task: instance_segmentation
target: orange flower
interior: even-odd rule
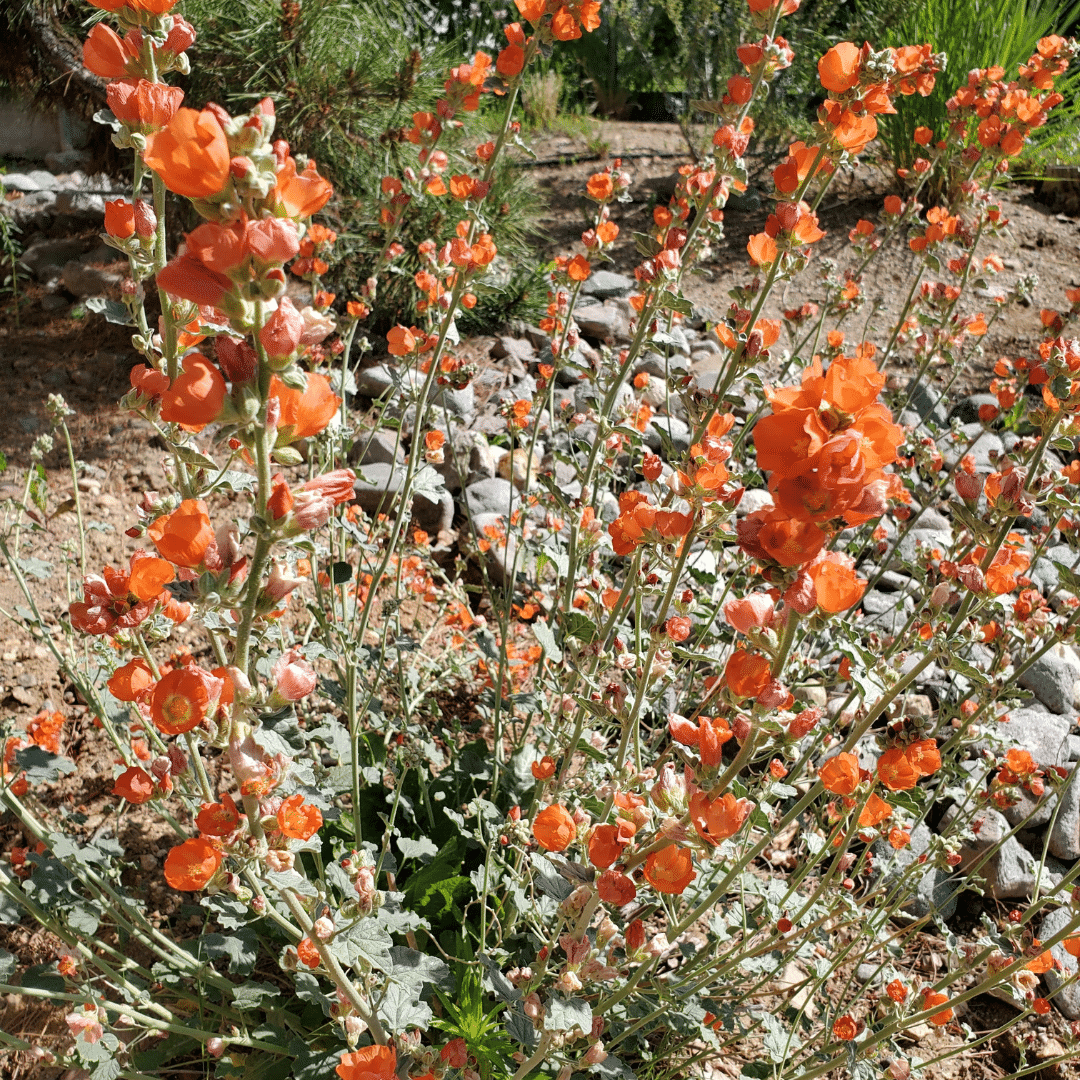
[[[699,835],[707,842],[714,846],[724,840],[736,834],[742,827],[754,807],[754,803],[746,799],[739,799],[730,792],[712,800],[702,791],[696,791],[692,797],[689,806],[690,818]]]
[[[343,1080],[394,1080],[397,1066],[395,1049],[385,1046],[373,1045],[351,1053],[343,1053],[340,1064],[336,1068],[337,1075]]]
[[[870,113],[856,114],[850,110],[834,111],[835,115],[828,115],[829,123],[833,125],[831,135],[841,147],[853,154],[859,154],[877,135],[878,127],[876,119]]]
[[[752,262],[757,266],[768,266],[775,262],[778,256],[778,249],[774,240],[766,233],[759,233],[751,236],[747,244],[747,251]]]
[[[587,182],[587,191],[590,197],[600,203],[611,199],[614,191],[614,184],[611,174],[607,172],[601,172],[592,175]]]
[[[142,602],[158,599],[166,585],[174,580],[176,575],[173,566],[164,559],[157,558],[141,550],[132,553],[128,578],[128,592]]]
[[[873,792],[871,794],[858,819],[859,828],[873,828],[892,815],[892,807]]]
[[[823,612],[836,613],[850,609],[862,598],[867,582],[856,575],[852,557],[840,552],[828,552],[820,559],[810,564],[806,571],[814,582],[818,606]]]
[[[152,776],[144,770],[136,766],[128,768],[115,779],[112,793],[135,805],[139,805],[148,801],[153,797],[155,785]]]
[[[645,879],[659,892],[673,894],[681,894],[697,874],[693,867],[692,855],[689,849],[675,844],[671,844],[647,856],[644,871]]]
[[[127,65],[134,58],[126,43],[106,23],[98,22],[92,29],[83,45],[83,64],[88,70],[106,79],[122,79],[127,73]]]
[[[179,424],[187,431],[198,431],[221,416],[227,390],[225,380],[217,367],[199,353],[192,353],[185,358],[183,371],[161,396],[161,419],[166,422]]]
[[[230,155],[224,132],[215,114],[208,110],[198,111],[181,107],[163,129],[148,136],[143,158],[145,164],[159,174],[167,187],[176,194],[196,199],[207,198],[217,194],[224,188],[229,176]]]
[[[285,800],[278,811],[277,818],[279,828],[286,836],[304,841],[308,840],[321,828],[323,821],[321,812],[317,807],[304,803],[302,794],[294,794]]]
[[[175,116],[184,96],[182,89],[162,83],[153,83],[141,78],[137,80],[123,80],[109,83],[106,94],[109,107],[117,118],[130,127],[143,132],[155,131],[167,125]]]
[[[859,784],[860,773],[857,755],[850,753],[841,753],[825,761],[819,770],[819,778],[826,789],[834,794],[843,795],[852,795]]]
[[[946,995],[925,990],[924,994],[923,1009],[926,1010],[947,1003],[948,999]],[[949,1008],[930,1016],[930,1022],[937,1026],[944,1026],[953,1020],[953,1010]]]
[[[555,775],[556,767],[554,760],[550,756],[545,755],[538,761],[532,763],[531,768],[532,773],[535,779],[543,781],[550,779]]]
[[[588,842],[588,856],[591,863],[601,869],[606,869],[614,865],[621,855],[624,844],[619,842],[619,830],[617,826],[612,824],[602,824],[594,828]]]
[[[172,888],[182,891],[198,891],[205,887],[216,873],[223,859],[223,855],[207,840],[200,838],[192,838],[171,849],[165,861],[164,872],[165,879]]]
[[[177,668],[163,676],[154,689],[150,699],[151,719],[164,734],[175,735],[191,731],[216,709],[225,681],[194,665]]]
[[[584,281],[588,278],[591,271],[590,263],[581,255],[575,255],[567,265],[567,274],[571,281]]]
[[[861,50],[851,42],[841,42],[831,48],[818,62],[819,79],[824,89],[831,92],[843,93],[855,87],[859,80]]]
[[[273,204],[288,217],[300,219],[309,217],[323,208],[333,194],[333,186],[318,174],[315,162],[310,160],[302,173],[297,174],[295,159],[289,155],[284,166],[277,172],[275,185],[269,197]]]
[[[599,0],[580,0],[577,4],[561,6],[555,13],[551,22],[552,35],[559,41],[575,40],[581,37],[581,31],[591,32],[600,25],[599,11],[600,7]]]
[[[145,661],[140,658],[135,658],[116,670],[106,683],[110,692],[118,700],[126,702],[137,702],[154,684],[154,679]]]
[[[230,795],[225,794],[220,803],[203,803],[196,817],[196,825],[202,833],[209,836],[220,837],[226,836],[236,830],[239,825],[240,817],[236,804]]]
[[[160,555],[175,565],[191,569],[199,567],[215,535],[209,520],[206,504],[203,500],[188,499],[183,501],[177,509],[170,514],[158,518],[147,528],[147,534],[156,547]]]
[[[841,1041],[850,1041],[854,1040],[858,1032],[858,1028],[853,1018],[848,1015],[840,1016],[834,1023],[833,1028],[833,1034],[835,1038]]]
[[[932,739],[925,739],[909,744],[905,750],[905,754],[914,771],[920,776],[928,776],[941,769],[941,760],[936,741]]]
[[[297,956],[301,963],[310,968],[317,968],[321,962],[321,957],[317,948],[313,940],[309,937],[304,937],[297,945]]]
[[[908,990],[899,979],[893,979],[886,987],[886,991],[891,999],[898,1004],[906,1000]]]
[[[770,664],[765,656],[740,649],[734,652],[725,665],[724,678],[726,686],[738,697],[756,697],[764,690],[770,679]]]
[[[616,870],[607,870],[599,876],[597,883],[597,892],[601,901],[621,907],[632,902],[636,898],[637,890],[633,880],[628,876]]]
[[[277,375],[271,377],[270,396],[278,401],[280,408],[277,445],[282,446],[297,440],[310,437],[323,431],[340,407],[341,399],[332,391],[327,377],[316,373],[306,373],[306,388],[301,390],[286,386]]]
[[[132,236],[135,231],[135,207],[130,201],[120,198],[105,203],[105,229],[109,236],[122,239]]]
[[[1055,963],[1052,953],[1048,950],[1041,952],[1041,953],[1027,963],[1026,968],[1036,974],[1043,974],[1053,969]]]
[[[576,838],[576,823],[564,805],[553,804],[540,811],[534,820],[532,830],[534,836],[545,850],[560,852],[569,847]]]
[[[913,789],[917,783],[919,776],[902,748],[894,747],[884,752],[878,762],[877,770],[879,779],[884,786],[892,791],[901,791]]]

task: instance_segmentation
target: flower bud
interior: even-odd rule
[[[317,684],[317,676],[313,668],[303,657],[299,649],[290,647],[275,663],[272,670],[276,693],[287,701],[298,701],[310,694]]]
[[[151,205],[144,200],[136,199],[134,205],[134,226],[136,234],[142,239],[150,239],[154,237],[157,227],[157,218]]]
[[[955,487],[958,495],[965,501],[974,501],[978,499],[983,487],[983,483],[977,475],[960,472],[955,479]]]
[[[204,1047],[209,1055],[215,1058],[219,1058],[223,1055],[226,1045],[223,1039],[216,1037],[209,1038]]]

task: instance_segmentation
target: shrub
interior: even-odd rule
[[[94,30],[86,60],[112,78],[118,141],[138,155],[132,198],[107,205],[106,237],[131,260],[122,300],[97,306],[132,325],[139,355],[124,405],[147,420],[168,451],[172,489],[142,494],[123,566],[92,566],[81,531],[71,549],[72,596],[63,621],[47,619],[30,580],[52,575],[33,544],[57,510],[40,463],[54,436],[42,436],[0,545],[23,601],[13,615],[52,655],[90,710],[114,761],[107,815],[92,827],[48,786],[78,768],[61,713],[44,712],[4,741],[0,801],[25,838],[0,869],[1,911],[49,930],[57,957],[40,965],[0,952],[2,992],[64,1004],[71,1039],[52,1050],[4,1035],[10,1049],[110,1078],[197,1069],[221,1077],[568,1077],[573,1074],[685,1076],[717,1054],[740,1055],[743,1077],[907,1076],[985,1041],[963,1025],[967,1003],[992,990],[1018,1005],[1017,1019],[1046,1014],[1080,945],[1079,864],[1052,877],[1044,856],[1029,904],[961,939],[942,933],[947,964],[930,972],[905,963],[904,946],[964,889],[1074,775],[1040,737],[1030,751],[999,727],[1032,666],[1077,632],[1078,576],[1060,559],[1053,607],[1034,584],[1054,532],[1074,548],[1080,469],[1055,457],[1077,437],[1080,291],[1070,290],[1068,310],[1044,312],[1039,358],[1000,360],[976,432],[897,423],[883,399],[886,363],[903,348],[921,367],[960,371],[995,318],[968,308],[968,287],[1002,267],[980,244],[1004,227],[994,188],[1046,110],[1077,43],[1047,36],[1012,88],[987,73],[954,105],[948,139],[928,154],[969,162],[970,180],[947,206],[888,196],[881,222],[852,229],[852,270],[825,269],[822,293],[773,320],[762,313],[778,283],[797,280],[822,236],[816,211],[838,169],[855,163],[887,109],[933,91],[945,60],[927,44],[880,51],[840,41],[817,64],[826,97],[808,143],[796,142],[772,173],[773,210],[746,245],[755,275],[714,330],[722,362],[711,384],[696,385],[675,358],[678,326],[693,315],[681,279],[721,236],[727,194],[742,184],[755,104],[793,56],[775,32],[798,0],[750,0],[760,40],[739,48],[744,71],[727,80],[709,163],[682,169],[676,194],[641,235],[626,341],[591,357],[581,349],[581,289],[619,233],[611,211],[633,181],[616,161],[587,180],[593,216],[580,253],[556,259],[542,328],[551,344],[517,398],[504,400],[507,512],[471,510],[458,547],[419,526],[478,445],[450,421],[445,396],[473,374],[448,341],[500,253],[489,202],[524,74],[540,48],[596,28],[600,5],[522,0],[501,52],[454,66],[435,110],[413,116],[408,164],[382,178],[378,274],[336,324],[321,280],[337,237],[311,218],[330,203],[330,183],[290,153],[268,98],[240,115],[181,107],[160,77],[180,67],[193,30],[160,0],[140,0]],[[417,247],[417,322],[385,335],[398,364],[377,433],[409,453],[384,486],[356,477],[345,461],[364,438],[330,381],[344,388],[372,293],[401,266],[405,222],[432,205],[445,226]],[[919,266],[898,323],[881,340],[848,340],[841,326],[878,251],[905,236]],[[169,835],[163,882],[192,902],[162,920],[123,840],[125,821]],[[504,94],[498,137],[453,160],[440,158],[443,136],[491,90]],[[868,588],[899,565],[912,609],[889,627],[856,617]],[[165,189],[186,197],[203,220],[169,256]],[[930,542],[911,532],[929,506],[955,489],[954,533]],[[924,1024],[950,1028],[953,1046],[916,1063],[904,1035]],[[971,451],[985,424],[1019,436],[985,468]],[[71,464],[79,528],[85,515],[62,398],[48,408]],[[313,288],[300,310],[284,295],[287,265]],[[912,693],[934,669],[938,710],[916,709]],[[156,287],[164,315],[151,328],[142,301]],[[178,625],[206,635],[188,652],[176,650]],[[763,387],[760,372],[780,360],[783,385]],[[803,993],[774,1009],[778,978]],[[1076,1033],[1068,1041],[1048,1065],[1077,1059]],[[748,486],[770,495],[737,516]]]

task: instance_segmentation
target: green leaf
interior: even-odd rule
[[[553,899],[560,902],[569,897],[573,890],[573,886],[560,875],[552,864],[542,855],[536,852],[530,852],[530,860],[536,873],[537,883],[542,892]]]
[[[645,258],[651,258],[660,253],[663,249],[661,244],[652,236],[648,234],[639,232],[634,232],[633,237],[638,252]]]
[[[351,564],[346,561],[335,561],[331,567],[331,579],[334,585],[344,584],[350,581],[352,577],[353,571]]]
[[[545,1030],[554,1031],[571,1031],[576,1027],[587,1034],[591,1031],[592,1013],[588,1002],[581,998],[566,998],[556,994],[552,994],[545,1005],[544,1026]]]
[[[563,658],[563,653],[557,644],[553,633],[548,623],[542,620],[538,620],[531,625],[538,642],[547,654],[549,659],[554,663],[559,663]]]
[[[443,960],[436,956],[431,956],[406,946],[394,945],[391,949],[391,978],[405,986],[409,986],[421,990],[426,986],[437,986],[446,990],[453,990],[454,981],[449,968]]]
[[[392,937],[373,919],[362,919],[344,934],[334,939],[332,947],[335,954],[350,966],[355,967],[370,966],[386,972],[392,967],[391,951]]]
[[[27,970],[20,979],[20,985],[28,989],[35,989],[51,994],[64,992],[65,986],[64,978],[57,973],[55,961],[48,964],[36,965]]]
[[[242,492],[252,490],[256,482],[256,478],[248,473],[238,470],[225,470],[218,479],[214,487],[226,488],[235,492]]]
[[[576,637],[586,644],[591,644],[597,638],[597,629],[595,623],[581,612],[572,612],[565,618],[565,635]]]
[[[97,1064],[90,1074],[90,1080],[114,1080],[121,1075],[123,1069],[120,1063],[113,1058],[111,1058]]]
[[[398,1034],[415,1026],[425,1030],[430,1024],[433,1014],[430,1006],[419,998],[419,991],[410,986],[406,986],[396,982],[389,982],[384,997],[378,1008],[379,1013],[392,1033]]]
[[[227,934],[212,933],[203,935],[196,940],[183,943],[183,947],[189,950],[201,961],[210,961],[222,958],[228,958],[228,969],[230,973],[246,976],[253,971],[258,956],[259,948],[258,936],[253,927],[241,927]]]
[[[0,980],[6,983],[10,982],[11,977],[17,969],[18,961],[16,957],[6,950],[0,949]]]
[[[127,306],[103,297],[91,297],[85,301],[85,309],[96,314],[102,314],[108,323],[123,326],[132,326],[136,325]]]
[[[187,464],[196,468],[211,470],[218,468],[215,461],[191,445],[174,445],[173,451],[177,458]]]
[[[430,838],[422,835],[415,839],[400,836],[397,840],[397,845],[404,858],[419,858],[425,863],[438,854],[438,847]]]
[[[24,749],[16,751],[15,758],[17,769],[26,771],[28,782],[32,785],[55,782],[62,776],[74,772],[76,767],[74,763],[65,757],[51,753],[36,745],[32,745]]]
[[[53,574],[53,564],[34,557],[14,559],[16,566],[24,573],[39,580],[48,580]]]
[[[234,988],[233,993],[233,1001],[237,1008],[244,1010],[264,1007],[268,1001],[281,996],[281,989],[271,984],[263,982],[246,982]]]

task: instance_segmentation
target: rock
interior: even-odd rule
[[[528,450],[521,448],[517,448],[512,451],[504,453],[498,461],[496,468],[496,475],[504,480],[511,481],[519,491],[524,491],[531,487],[537,471],[541,466],[541,459],[535,452],[530,456]]]
[[[911,597],[895,592],[884,593],[875,589],[864,594],[861,602],[864,615],[863,624],[877,628],[887,633],[896,633],[903,627],[914,608],[914,603]]]
[[[887,568],[899,572],[905,572],[905,564],[920,563],[921,559],[918,550],[920,546],[925,550],[939,549],[946,555],[952,546],[953,538],[951,530],[944,530],[932,528],[921,528],[917,525],[904,535],[890,558]]]
[[[680,454],[689,450],[692,434],[688,425],[683,421],[675,417],[667,416],[655,416],[644,433],[644,442],[654,452],[660,452],[663,447],[663,441],[661,433],[665,433],[670,440],[674,450]]]
[[[575,308],[574,319],[578,326],[582,335],[607,343],[613,343],[617,335],[626,333],[623,320],[619,312],[610,307],[599,305],[593,305],[583,308]]]
[[[56,276],[65,265],[84,253],[88,246],[88,241],[80,238],[64,237],[64,238],[40,240],[29,246],[18,261],[41,281],[46,281]]]
[[[93,159],[92,154],[84,150],[69,149],[50,152],[45,155],[45,162],[49,170],[55,173],[65,173],[82,168],[89,167]]]
[[[599,270],[594,273],[582,284],[581,295],[594,297],[602,300],[629,297],[636,289],[636,283],[633,278],[607,270]]]
[[[449,415],[465,418],[470,417],[475,411],[475,390],[472,382],[460,389],[455,389],[449,386],[441,387],[433,383],[429,398],[437,410],[444,409]]]
[[[1027,571],[1027,575],[1043,593],[1048,595],[1060,585],[1060,575],[1055,563],[1060,563],[1080,574],[1080,566],[1076,553],[1067,544],[1059,544],[1047,548],[1040,559]]]
[[[911,380],[906,387],[909,398],[907,408],[913,411],[920,422],[928,418],[941,427],[947,426],[948,416],[942,392],[922,381]]]
[[[551,349],[552,339],[548,333],[536,327],[527,326],[524,331],[526,339],[531,343],[534,348],[545,360],[549,358]]]
[[[53,294],[47,294],[42,297],[41,302],[42,310],[47,313],[54,314],[67,309],[70,305],[69,301],[63,297]]]
[[[508,516],[516,506],[520,498],[509,481],[498,477],[492,477],[469,485],[465,490],[465,505],[470,516],[474,518],[481,514],[492,514]]]
[[[356,372],[355,376],[357,393],[374,399],[382,397],[384,393],[399,384],[400,374],[396,368],[392,369],[384,364],[380,364]]]
[[[61,279],[65,288],[74,295],[81,298],[98,296],[119,285],[123,279],[124,274],[86,265],[73,260],[65,264],[61,273]]]
[[[59,190],[57,194],[55,207],[58,214],[100,222],[103,217],[105,208],[104,196],[78,191]]]
[[[744,516],[759,510],[767,510],[773,508],[774,504],[772,497],[768,490],[762,488],[745,490],[737,509],[739,516]]]
[[[1033,692],[1038,700],[1053,712],[1059,714],[1073,713],[1080,704],[1080,659],[1066,643],[1057,643],[1018,678],[1018,685]]]
[[[686,334],[681,327],[675,326],[667,332],[668,342],[668,346],[677,353],[688,358],[691,354],[690,343]]]
[[[51,215],[56,211],[57,193],[51,190],[41,190],[26,193],[21,199],[16,199],[9,202],[0,201],[0,211],[22,230],[27,231],[32,228],[42,230],[51,224]]]
[[[1067,979],[1076,975],[1078,968],[1078,959],[1067,952],[1062,944],[1058,943],[1051,948],[1051,954],[1060,966],[1060,970],[1053,968],[1042,975],[1052,993],[1058,990]],[[1040,940],[1047,941],[1063,931],[1072,921],[1075,916],[1073,910],[1068,906],[1063,906],[1051,912],[1042,920],[1039,931]],[[1075,982],[1054,994],[1053,1001],[1064,1016],[1072,1020],[1080,1020],[1080,982]]]
[[[962,439],[958,442],[954,441],[951,432],[938,440],[937,445],[947,466],[952,469],[964,454],[970,453],[974,459],[978,470],[984,472],[992,471],[996,466],[997,456],[1004,452],[1004,443],[999,436],[982,428],[980,424],[964,424],[960,429]],[[990,460],[993,453],[994,461]]]
[[[361,466],[379,463],[396,463],[404,466],[405,454],[401,442],[393,432],[378,430],[378,431],[362,433],[352,451],[351,461]]]
[[[1021,844],[1015,836],[1009,836],[1010,826],[1006,818],[995,809],[981,808],[971,822],[974,838],[963,843],[958,852],[961,858],[960,870],[965,873],[974,872],[985,878],[987,890],[996,899],[1016,899],[1030,897],[1034,888],[1038,871],[1036,860]],[[958,814],[954,805],[946,813],[942,821],[940,831],[944,832]]]
[[[989,405],[996,409],[1000,408],[997,398],[993,395],[988,393],[979,393],[963,398],[954,404],[949,411],[948,417],[950,421],[955,417],[960,419],[962,424],[975,424],[980,422],[979,408],[984,405]]]
[[[54,190],[59,186],[56,177],[47,171],[38,169],[27,173],[12,172],[0,176],[0,182],[7,191],[33,192],[43,190]]]
[[[1078,783],[1078,772],[1080,765],[1074,764],[1069,779],[1059,793],[1059,807],[1049,836],[1048,849],[1052,855],[1066,862],[1071,862],[1080,858],[1080,783]]]
[[[711,337],[706,337],[694,343],[691,350],[691,357],[696,360],[708,356],[718,356],[722,355],[723,351],[718,341]]]
[[[879,964],[868,962],[858,965],[856,972],[856,978],[859,983],[864,985],[871,984],[878,985],[884,983],[884,978],[882,970]]]
[[[354,487],[357,503],[370,515],[393,512],[406,476],[406,469],[387,463],[372,463],[363,467]],[[453,520],[454,508],[453,498],[444,488],[431,495],[419,494],[412,499],[411,520],[414,525],[433,535],[450,528]]]
[[[443,463],[434,467],[442,475],[448,491],[456,492],[465,486],[494,476],[495,465],[491,449],[483,433],[473,430],[454,428],[447,433]]]
[[[910,882],[904,887],[907,894],[899,904],[899,911],[892,916],[896,922],[913,921],[932,914],[943,921],[949,919],[956,910],[956,899],[949,875],[939,868],[931,867],[924,871],[916,871],[919,882],[913,894],[910,890]],[[932,839],[930,828],[922,821],[911,832],[911,844],[897,852],[887,841],[879,840],[873,846],[875,865],[881,868],[886,889],[894,884],[923,855],[928,853]]]
[[[529,340],[505,335],[498,338],[489,353],[495,359],[513,358],[524,364],[534,362],[536,358],[536,350]]]

